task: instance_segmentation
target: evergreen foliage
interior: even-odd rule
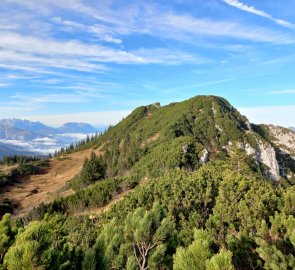
[[[207,269],[277,269],[293,269],[294,255],[294,229],[293,188],[277,188],[258,172],[254,172],[245,161],[240,162],[240,172],[235,171],[237,160],[230,160],[210,162],[193,173],[183,169],[172,170],[160,177],[153,179],[143,186],[139,186],[111,208],[105,214],[101,214],[95,222],[89,224],[77,217],[70,218],[69,214],[101,206],[108,202],[116,191],[121,191],[132,180],[128,178],[118,178],[102,180],[84,189],[69,197],[62,198],[44,208],[43,212],[52,214],[52,218],[40,216],[41,220],[30,223],[28,227],[19,231],[16,241],[8,250],[4,260],[6,269],[13,269],[16,254],[23,254],[21,259],[16,263],[27,264],[27,255],[39,267],[37,262],[42,264],[44,269],[56,269],[53,260],[67,269],[66,264],[86,269],[151,269],[172,269],[172,265],[177,269]],[[33,238],[44,243],[44,253],[29,254],[31,242]],[[57,211],[67,214],[63,219],[53,217]],[[62,245],[52,241],[57,237]],[[93,233],[92,225],[98,232]],[[148,254],[145,258],[140,254]]]
[[[155,203],[151,210],[147,211],[143,208],[138,208],[133,212],[129,213],[125,221],[124,225],[118,225],[116,219],[112,220],[109,225],[105,226],[97,242],[96,246],[97,252],[101,254],[102,258],[102,267],[99,269],[124,269],[126,265],[130,269],[138,269],[142,270],[149,269],[159,269],[164,261],[167,247],[167,240],[174,234],[174,225],[172,221],[166,218],[162,208],[158,203]]]
[[[35,161],[37,161],[41,159],[40,157],[32,156],[24,156],[14,155],[12,156],[4,156],[0,162],[0,164],[7,165],[21,164],[30,162]]]
[[[5,214],[0,222],[0,266],[3,261],[4,256],[13,242],[14,241],[14,237],[16,233],[11,224],[10,218],[10,214]]]
[[[174,270],[188,270],[186,269],[195,270],[232,270],[234,269],[231,258],[232,258],[232,253],[229,251],[223,249],[222,248],[218,254],[213,255],[210,246],[212,245],[212,241],[210,235],[207,231],[201,230],[195,230],[193,243],[187,248],[178,248],[174,257]]]
[[[101,157],[102,156],[98,157],[94,152],[92,152],[90,158],[86,158],[84,162],[83,167],[81,172],[78,176],[74,178],[71,184],[71,187],[76,190],[78,190],[96,182],[97,181],[102,179],[105,178],[106,170],[105,166]]]

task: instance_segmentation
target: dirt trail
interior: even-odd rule
[[[41,203],[47,203],[51,201],[56,197],[69,195],[73,193],[73,190],[67,188],[66,183],[81,171],[85,158],[90,156],[92,149],[88,149],[86,150],[66,155],[61,158],[56,158],[50,159],[48,168],[45,174],[33,175],[27,179],[8,188],[6,192],[0,195],[0,201],[5,197],[18,204],[19,205],[18,210],[22,215],[34,207],[38,206]],[[99,154],[99,150],[95,150],[94,153]]]
[[[127,190],[119,194],[115,195],[109,203],[101,207],[93,208],[89,209],[89,208],[75,213],[74,216],[85,216],[83,215],[95,216],[95,217],[100,214],[106,212],[114,205],[118,202],[122,200],[126,195],[134,191],[132,188],[131,190]]]
[[[100,207],[94,208],[90,208],[83,210],[85,211],[80,211],[75,213],[74,216],[88,215],[90,217],[94,218],[98,216],[100,214],[106,212],[114,205],[120,201],[127,195],[130,193],[134,192],[135,187],[134,189],[129,189],[117,194],[113,197],[111,201],[110,201],[105,205]],[[144,178],[140,181],[139,186],[143,186],[149,182],[149,180],[148,178]]]

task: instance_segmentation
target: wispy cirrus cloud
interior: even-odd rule
[[[255,8],[255,7],[247,5],[237,0],[221,0],[224,2],[229,5],[244,11],[260,16],[268,19],[271,20],[280,25],[289,28],[295,28],[295,24],[289,22],[281,19],[278,19],[274,17],[268,13],[264,11]]]
[[[197,36],[222,37],[243,40],[265,43],[282,44],[293,44],[295,41],[293,37],[287,34],[272,30],[263,27],[247,25],[243,25],[239,23],[223,20],[216,20],[204,18],[196,18],[188,14],[182,14],[182,15],[171,13],[167,13],[158,18],[155,18],[155,23],[158,27],[157,32],[161,33],[165,32],[168,37],[178,36],[181,39],[185,39],[186,37]]]
[[[111,68],[105,64],[163,64],[198,63],[203,63],[205,58],[183,52],[165,48],[139,50],[131,51],[116,49],[93,43],[87,43],[76,40],[67,40],[65,41],[57,39],[23,35],[18,33],[10,32],[1,32],[0,53],[0,67],[13,70],[17,69],[22,70],[39,70],[42,74],[47,68],[74,70],[84,72],[93,72],[97,73],[109,71]]]
[[[116,34],[120,34],[120,29],[118,29],[101,24],[96,24],[88,25],[80,23],[70,20],[65,20],[60,17],[54,17],[52,20],[53,22],[58,24],[64,26],[64,30],[69,31],[80,31],[89,33],[93,35],[99,39],[99,40],[111,43],[117,44],[121,44],[122,40],[113,36]]]
[[[61,26],[64,30],[81,31],[94,35],[100,40],[116,44],[123,44],[122,37],[137,34],[149,35],[155,37],[160,37],[163,39],[193,40],[198,36],[206,35],[220,37],[220,36],[250,41],[280,44],[287,44],[294,43],[294,39],[290,36],[284,33],[255,25],[238,23],[230,20],[224,20],[202,17],[191,16],[190,14],[176,11],[154,2],[132,2],[114,8],[113,1],[105,1],[98,3],[76,0],[70,0],[51,1],[45,0],[41,2],[37,0],[3,0],[17,4],[40,13],[44,16],[51,16],[51,22],[56,25],[51,27],[56,30]],[[268,14],[246,5],[236,0],[222,0],[226,3],[236,7],[274,20],[283,25],[291,27],[293,24],[273,18]],[[78,21],[62,18],[66,15],[55,16],[61,11],[75,12],[73,13],[83,20]],[[81,23],[84,21],[83,16],[88,16],[93,23]]]

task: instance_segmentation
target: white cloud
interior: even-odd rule
[[[41,143],[43,143],[45,145],[49,145],[53,146],[51,145],[56,145],[56,140],[52,138],[46,137],[42,138],[37,138],[32,140],[32,142]]]
[[[104,41],[117,44],[121,44],[122,42],[122,40],[120,39],[109,36],[105,36],[101,39]]]
[[[19,63],[38,66],[62,69],[67,69],[81,71],[89,72],[90,71],[94,71],[99,72],[108,70],[107,66],[96,63],[91,63],[89,59],[71,59],[67,56],[64,58],[57,55],[53,55],[50,57],[43,52],[42,56],[38,55],[18,49],[14,51],[4,48],[0,53],[0,63],[14,63],[18,66],[17,64]],[[9,67],[9,65],[6,66]]]
[[[194,55],[180,51],[173,51],[173,53],[167,53],[167,50],[162,48],[156,49],[142,49],[144,48],[134,51],[135,54],[140,57],[144,58],[149,59],[150,63],[156,64],[160,64],[175,65],[183,63],[189,63],[200,64],[212,62],[212,61],[204,57]]]
[[[16,146],[18,151],[24,151],[33,152],[37,154],[46,154],[46,155],[50,153],[53,154],[56,150],[60,150],[61,146],[65,146],[65,144],[61,144],[61,143],[56,141],[49,138],[44,138],[42,139],[30,141],[14,140],[0,140],[0,142],[4,143],[9,145]],[[71,140],[74,141],[76,140]]]
[[[83,43],[77,40],[59,40],[47,38],[42,38],[31,36],[27,36],[11,32],[1,32],[1,40],[0,47],[6,50],[5,53],[8,53],[10,49],[10,51],[21,53],[23,57],[28,57],[25,53],[31,54],[29,56],[36,55],[50,56],[65,57],[95,57],[96,61],[105,62],[134,63],[140,63],[145,62],[145,59],[140,58],[127,51],[114,50],[114,49],[95,44],[91,44]]]
[[[1,37],[0,48],[0,66],[13,69],[27,70],[40,68],[42,73],[44,68],[71,69],[88,72],[103,72],[110,69],[104,64],[109,63],[132,64],[171,64],[189,62],[198,62],[199,58],[190,54],[170,49],[150,49],[135,51],[118,50],[101,45],[85,43],[75,40],[69,40],[65,41],[49,38],[43,38],[18,34],[11,32],[0,32]]]
[[[295,105],[291,105],[289,106],[273,106],[251,107],[244,107],[238,108],[241,113],[247,116],[250,121],[256,124],[271,124],[280,125],[286,127],[295,126],[295,121],[294,117],[295,113]]]
[[[100,1],[99,4],[91,1],[87,3],[77,0],[66,0],[52,1],[46,0],[42,1],[34,0],[3,0],[6,1],[16,3],[31,9],[35,12],[46,10],[45,15],[52,14],[53,19],[52,21],[57,24],[53,28],[60,26],[75,30],[82,31],[96,35],[99,39],[114,43],[120,44],[122,40],[119,36],[135,34],[143,34],[155,36],[166,39],[178,39],[183,42],[187,40],[196,41],[194,35],[204,35],[221,36],[260,42],[264,42],[284,44],[289,44],[294,42],[293,38],[280,32],[270,30],[263,27],[244,25],[230,21],[195,17],[185,13],[177,13],[170,10],[165,6],[150,2],[131,2],[127,4],[121,5],[117,8],[114,8],[112,1]],[[84,15],[89,16],[89,22],[95,22],[92,24],[83,24],[84,20],[75,21],[58,16],[63,9],[77,13],[78,18],[83,18]],[[235,4],[239,7],[266,15],[262,12],[241,3],[235,0],[223,0],[229,3]],[[279,24],[288,25],[286,21],[276,19]]]
[[[56,1],[44,0],[41,2],[37,0],[9,0],[34,10],[45,11],[50,14],[55,14],[55,10],[66,10],[74,12],[80,15],[83,14],[101,23],[88,26],[68,20],[64,20],[57,16],[55,21],[71,27],[79,27],[102,36],[109,35],[111,38],[115,34],[127,35],[135,33],[148,34],[155,36],[159,35],[163,38],[181,38],[177,32],[181,30],[182,34],[205,34],[230,37],[261,42],[282,43],[291,43],[291,38],[270,30],[260,27],[253,26],[253,27],[243,25],[228,21],[211,20],[204,18],[198,18],[183,14],[173,12],[162,5],[150,2],[143,2],[131,1],[130,3],[122,5],[115,9],[112,1],[99,1],[99,3],[91,2],[86,2],[79,0],[62,0]],[[244,4],[236,0],[222,0],[226,3],[249,12],[262,16],[272,20],[281,25],[288,27],[293,27],[294,25],[283,20],[277,19],[266,13]],[[277,39],[279,36],[282,40],[281,41]]]
[[[63,134],[57,134],[56,137],[61,137],[62,139],[65,138],[68,140],[69,139],[71,139],[71,141],[77,141],[87,138],[87,135],[89,134],[75,133],[65,133]]]
[[[232,38],[240,39],[249,40],[257,42],[261,42],[279,44],[290,44],[294,43],[294,39],[291,36],[283,34],[279,32],[273,31],[263,27],[251,26],[246,26],[238,23],[227,21],[220,21],[209,19],[203,18],[201,19],[193,17],[189,15],[179,15],[171,13],[169,14],[165,14],[160,17],[155,19],[155,22],[158,26],[158,32],[161,33],[166,32],[166,35],[171,36],[178,34],[180,35],[180,38],[184,38],[188,35],[195,35],[222,36]]]
[[[247,5],[237,0],[224,0],[222,1],[229,5],[244,11],[269,19],[273,21],[278,24],[288,28],[295,28],[295,26],[294,24],[281,19],[274,18],[273,16],[268,13],[261,10],[255,8],[255,7]]]
[[[122,40],[118,38],[113,37],[113,35],[118,34],[120,34],[120,28],[106,26],[102,24],[87,25],[79,23],[69,20],[64,20],[60,17],[53,17],[53,22],[64,26],[66,31],[67,30],[71,31],[73,32],[78,30],[80,31],[87,32],[94,35],[94,36],[103,41],[116,44],[121,44]]]

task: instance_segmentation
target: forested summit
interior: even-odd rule
[[[69,149],[65,152],[79,151],[88,148],[100,149],[104,153],[103,158],[106,168],[106,177],[130,174],[137,174],[141,177],[146,175],[153,176],[158,176],[168,169],[179,167],[194,170],[210,160],[224,160],[229,154],[229,149],[233,146],[243,149],[246,153],[254,158],[256,162],[269,178],[276,182],[280,182],[282,176],[288,181],[294,181],[295,163],[289,159],[289,154],[282,151],[272,139],[269,131],[262,127],[250,124],[249,120],[238,112],[228,101],[223,98],[214,96],[197,96],[188,100],[163,106],[158,103],[139,107],[117,125],[108,129],[104,134],[93,140],[76,148]]]

